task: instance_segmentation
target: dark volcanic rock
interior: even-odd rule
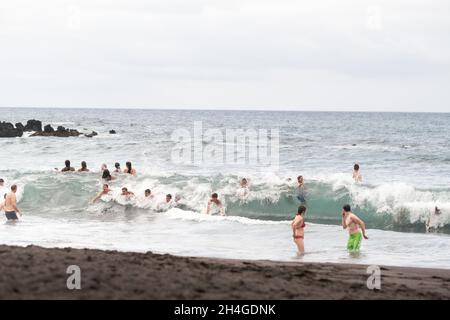
[[[51,125],[49,124],[50,125],[46,125],[44,128],[44,132],[47,133],[53,133],[55,131]]]
[[[32,120],[28,120],[27,123],[24,128],[24,131],[34,131],[38,132],[42,131],[42,122],[38,120],[34,120],[34,119]]]
[[[58,126],[56,132],[50,125],[46,125],[48,126],[45,126],[44,131],[36,132],[30,136],[44,136],[65,137],[78,136],[82,134],[76,130],[72,129],[67,129],[62,126]]]
[[[16,128],[22,131],[24,131],[25,128],[23,124],[19,122],[20,123],[17,123],[15,124]]]
[[[112,134],[116,134],[116,131],[114,130],[110,130],[109,133]]]
[[[94,131],[93,131],[89,134],[85,134],[85,137],[91,138],[98,135],[98,133]]]
[[[19,125],[19,128],[15,127],[14,126],[12,123],[2,122],[0,124],[0,137],[21,137],[23,134],[23,130],[22,130]]]

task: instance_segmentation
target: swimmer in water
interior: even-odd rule
[[[0,203],[0,211],[3,211],[4,210],[5,202],[7,194],[5,192],[3,199]]]
[[[101,172],[102,172],[107,169],[107,165],[105,163],[103,164],[102,164],[101,168]]]
[[[102,175],[102,179],[104,179],[106,181],[111,181],[116,179],[116,177],[112,176],[109,171],[108,169],[104,169]]]
[[[362,176],[360,172],[360,168],[359,164],[355,164],[354,167],[352,175],[352,177],[356,183],[361,183],[362,181]]]
[[[120,163],[116,162],[115,164],[115,168],[114,172],[117,173],[121,173],[122,171],[120,167]]]
[[[150,189],[146,189],[144,192],[145,199],[146,198],[153,198],[153,194],[152,194]]]
[[[4,185],[4,179],[2,178],[0,178],[0,187],[3,187]]]
[[[123,187],[122,190],[121,195],[125,197],[128,201],[131,197],[134,197],[134,193],[130,191],[125,187]]]
[[[429,232],[432,227],[432,223],[433,225],[436,224],[432,222],[435,222],[431,220],[439,219],[437,218],[441,215],[441,210],[436,206],[435,205],[434,214],[435,215],[432,215],[430,214],[427,220],[426,225],[426,232]]]
[[[307,208],[302,205],[298,207],[298,209],[297,213],[291,224],[292,229],[293,233],[293,240],[297,247],[299,255],[303,255],[305,250],[304,249],[304,229],[306,225],[305,224],[305,216]]]
[[[157,205],[157,210],[161,211],[165,211],[169,209],[174,206],[174,203],[172,199],[172,195],[171,194],[167,194],[165,200]]]
[[[91,171],[87,168],[87,163],[84,161],[82,161],[81,164],[81,168],[76,171],[81,172],[87,172]]]
[[[105,195],[108,195],[111,191],[108,184],[103,184],[102,191],[99,192],[95,198],[91,200],[91,203],[95,203],[98,200]]]
[[[302,177],[301,175],[297,177],[298,186],[297,187],[297,198],[300,202],[302,204],[306,204],[306,200],[305,198],[306,194],[304,180],[303,175]]]
[[[219,211],[220,215],[224,216],[225,215],[223,206],[222,202],[218,199],[218,195],[217,193],[213,193],[211,196],[210,200],[208,201],[206,213],[209,214],[211,214],[212,206],[213,206],[220,210]]]
[[[367,240],[368,238],[366,235],[365,223],[351,211],[351,208],[349,204],[343,206],[342,217],[342,225],[344,229],[348,229],[349,235],[348,243],[347,244],[347,248],[349,252],[358,252],[362,241],[362,237]]]
[[[240,182],[240,188],[238,188],[237,194],[242,198],[244,198],[248,196],[249,192],[249,183],[247,179],[246,178],[242,178]]]
[[[136,171],[132,166],[131,162],[129,161],[127,162],[126,163],[126,168],[124,169],[124,173],[130,174],[134,176],[136,175]]]
[[[72,167],[71,166],[70,160],[66,160],[65,162],[65,166],[62,170],[61,168],[61,172],[72,172],[76,170]]]

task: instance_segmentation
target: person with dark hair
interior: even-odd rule
[[[124,188],[123,186],[121,195],[125,197],[128,201],[132,196],[136,195],[134,193],[130,191],[125,187]]]
[[[146,198],[153,198],[153,196],[150,189],[146,189],[144,192],[145,199]]]
[[[297,177],[298,186],[297,187],[297,198],[300,202],[302,204],[306,204],[306,200],[305,198],[306,194],[304,180],[303,175],[302,177],[301,175]]]
[[[224,209],[222,202],[218,199],[218,195],[217,193],[213,193],[211,196],[210,200],[208,202],[206,213],[209,214],[215,214],[218,212],[220,215],[225,216]]]
[[[355,182],[358,183],[362,182],[362,176],[360,172],[360,168],[359,164],[355,164],[353,170],[352,176]]]
[[[131,162],[129,161],[127,162],[126,163],[126,168],[124,169],[124,173],[130,174],[132,175],[136,175],[136,171],[132,166]]]
[[[349,235],[348,243],[347,244],[347,248],[349,252],[355,252],[359,251],[363,236],[367,241],[368,237],[366,235],[365,223],[357,216],[351,211],[351,206],[347,204],[343,206],[342,217],[342,225],[344,229],[348,229]]]
[[[171,194],[167,194],[165,200],[157,205],[157,210],[160,211],[166,211],[173,207],[174,207],[175,204],[172,199],[172,195]]]
[[[61,172],[72,172],[76,170],[72,167],[71,168],[71,164],[70,160],[66,160],[65,162],[65,166],[62,170],[61,168]]]
[[[304,249],[304,229],[306,225],[305,224],[305,216],[307,209],[305,206],[302,205],[298,207],[298,209],[297,213],[291,224],[292,229],[293,233],[293,238],[294,242],[297,246],[298,252],[299,255],[303,255],[305,250]]]
[[[11,186],[11,192],[6,195],[4,206],[3,210],[4,209],[7,220],[14,220],[12,221],[18,220],[18,215],[22,215],[20,210],[17,206],[17,199],[16,197],[17,187],[15,184]]]
[[[110,189],[108,184],[103,184],[102,191],[100,191],[97,195],[91,202],[92,203],[96,202],[98,200],[105,195],[109,194],[111,190],[112,189]]]
[[[121,173],[122,171],[120,167],[120,163],[116,162],[114,166],[115,166],[115,168],[114,172],[117,173]]]
[[[102,175],[102,179],[104,179],[106,181],[110,181],[116,179],[115,177],[111,175],[108,169],[104,169]]]
[[[3,187],[4,185],[4,179],[2,178],[0,178],[0,187]]]
[[[77,170],[79,171],[77,172],[87,172],[91,171],[87,168],[87,163],[84,161],[81,162],[81,168]]]

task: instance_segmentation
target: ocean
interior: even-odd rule
[[[226,258],[290,261],[354,263],[444,268],[450,267],[450,113],[380,113],[162,110],[5,108],[0,110],[0,121],[25,123],[29,119],[38,119],[55,127],[60,125],[86,132],[96,131],[99,135],[89,139],[83,136],[66,138],[40,137],[0,138],[0,175],[6,182],[1,194],[14,182],[18,185],[19,206],[24,214],[20,223],[0,223],[0,243],[6,245],[88,248]],[[347,202],[365,222],[369,239],[364,241],[359,255],[350,255],[346,250],[347,233],[340,227],[342,207]],[[305,239],[306,255],[297,258],[290,225],[298,206],[295,181],[298,174],[305,177],[307,208]],[[118,161],[124,169],[126,161],[131,161],[138,172],[136,177],[120,174],[110,183],[112,195],[93,204],[89,201],[100,191],[102,184],[100,168],[104,162],[111,170]],[[251,160],[251,151],[240,153],[242,141],[236,140],[236,146],[226,139],[228,131],[253,130],[258,136],[250,135],[244,142],[266,152],[262,142],[270,144],[271,161]],[[217,192],[225,207],[226,216],[204,214],[211,192]],[[71,160],[72,166],[79,168],[81,161],[86,161],[92,172],[67,174],[56,172],[53,168],[62,168],[66,159]],[[180,200],[175,208],[161,208],[160,204],[168,193]],[[356,185],[351,176],[354,163],[360,164],[363,182]],[[250,180],[249,192],[244,197],[239,187],[239,180],[244,177]],[[119,195],[123,185],[137,195],[129,202]],[[222,150],[225,156],[212,159],[204,153],[213,150]],[[148,187],[155,196],[150,200],[144,199],[143,194]],[[442,214],[434,215],[436,205]],[[220,160],[229,156],[235,160]],[[185,140],[177,140],[184,133]],[[118,134],[109,134],[113,128]],[[182,152],[185,162],[179,160]]]

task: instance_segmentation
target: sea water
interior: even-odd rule
[[[20,223],[0,223],[0,243],[11,245],[39,245],[47,247],[73,247],[144,252],[149,251],[179,255],[230,258],[355,263],[450,268],[450,114],[404,113],[361,113],[230,111],[82,109],[7,109],[0,109],[0,121],[21,122],[34,118],[55,126],[61,125],[88,133],[94,130],[100,134],[93,138],[30,137],[28,132],[21,138],[0,138],[0,175],[6,182],[2,195],[13,182],[18,185],[19,206],[25,214]],[[204,130],[262,129],[279,131],[278,163],[276,167],[244,163],[238,166],[227,163],[175,163],[173,154],[179,146],[172,135],[181,128],[191,132],[199,122]],[[367,224],[369,240],[364,241],[359,255],[350,255],[345,251],[347,235],[340,225],[342,205],[347,203]],[[296,195],[296,178],[299,174],[305,177],[307,208],[305,238],[306,256],[297,258],[290,225],[299,204]],[[123,169],[126,161],[131,161],[138,172],[136,178],[120,173],[110,184],[113,191],[109,197],[92,204],[91,200],[101,188],[100,167],[104,162],[112,172],[115,162],[120,162]],[[209,216],[204,212],[211,192],[217,192],[225,207],[226,216]],[[58,174],[53,168],[62,168],[68,158],[77,169],[82,161],[86,161],[91,173]],[[159,205],[168,193],[181,199],[177,207],[161,209]],[[360,164],[364,182],[356,185],[351,177],[354,163]],[[251,181],[248,193],[243,198],[238,181],[244,177]],[[124,185],[137,196],[129,201],[120,196],[120,190]],[[155,196],[150,200],[144,199],[143,194],[148,187]],[[201,141],[202,145],[215,144],[224,145],[228,142],[219,141]],[[441,215],[433,215],[436,205],[441,211]],[[424,226],[430,218],[430,230]],[[118,134],[108,134],[113,128]]]

